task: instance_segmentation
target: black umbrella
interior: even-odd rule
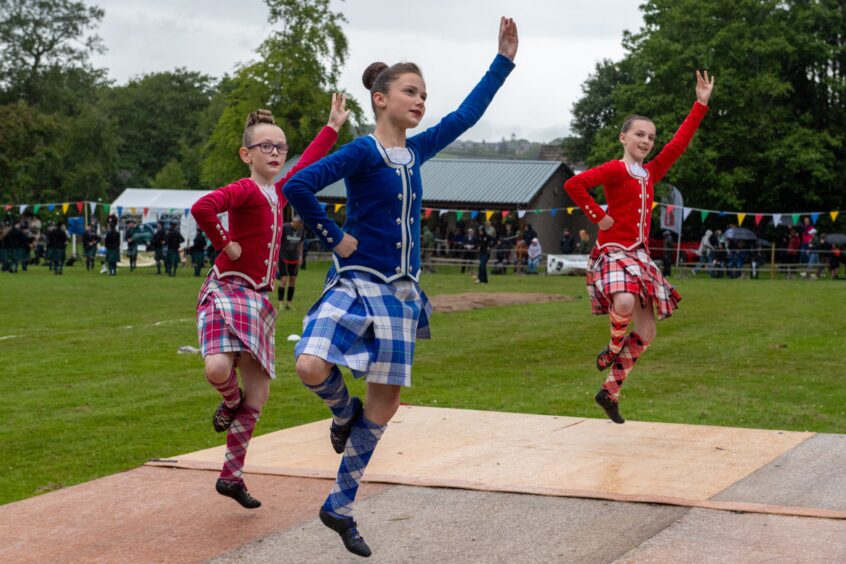
[[[724,235],[726,239],[739,240],[755,241],[759,238],[754,232],[750,230],[745,228],[735,227],[736,228],[731,228],[725,231]]]
[[[846,244],[846,234],[834,233],[836,234],[828,234],[825,238],[826,242],[831,244],[838,245],[842,245]]]

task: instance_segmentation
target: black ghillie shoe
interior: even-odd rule
[[[595,399],[596,403],[602,408],[610,419],[617,424],[621,424],[625,423],[625,419],[620,415],[618,403],[611,398],[605,389],[602,389],[596,394]]]
[[[352,518],[338,517],[321,508],[319,515],[321,522],[329,528],[335,531],[340,535],[346,549],[352,553],[364,557],[369,557],[372,553],[369,547],[357,531],[356,524]]]
[[[344,452],[346,442],[353,426],[360,414],[363,406],[361,400],[357,397],[352,397],[351,402],[353,405],[353,414],[347,424],[343,425],[336,425],[333,418],[330,428],[330,441],[335,452],[340,454]]]
[[[240,396],[240,401],[237,407],[233,408],[228,407],[223,400],[215,410],[212,421],[215,431],[219,433],[227,430],[230,426],[244,400],[244,394],[243,390],[239,388]]]
[[[598,355],[596,359],[596,367],[600,372],[605,370],[613,364],[617,357],[619,353],[616,354],[611,351],[609,347],[606,346]]]
[[[250,509],[254,509],[261,506],[261,502],[250,495],[243,483],[230,482],[219,478],[216,483],[216,491],[220,494],[232,498],[245,508]]]

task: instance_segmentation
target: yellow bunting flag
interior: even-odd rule
[[[653,201],[651,210],[654,211],[654,210],[658,205],[658,203]]]
[[[836,221],[837,218],[839,214],[839,211],[831,211],[830,214],[832,221]]]
[[[334,205],[334,211],[337,212],[344,207],[344,204],[342,204],[338,203]]]
[[[69,208],[70,203],[63,203],[62,206],[62,210],[63,214],[66,214]]]
[[[494,212],[492,211],[485,211],[485,215],[486,221],[489,221],[491,218]]]
[[[130,213],[133,215],[137,215],[137,209],[135,207],[131,207],[130,209]]]
[[[573,207],[568,207],[567,210],[568,215],[572,215],[573,212],[575,208]]]
[[[747,214],[745,213],[737,213],[738,222],[738,226],[742,225],[743,222]]]

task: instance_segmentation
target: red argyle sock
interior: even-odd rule
[[[607,391],[609,395],[614,401],[618,401],[620,389],[623,383],[639,358],[647,348],[649,344],[633,331],[624,340],[623,346],[611,367],[611,371],[602,387]]]
[[[611,337],[608,347],[613,354],[618,354],[623,346],[627,329],[633,314],[623,315],[618,314],[612,306],[609,310],[610,328],[610,333]]]
[[[245,403],[239,410],[227,433],[227,446],[224,465],[219,478],[232,482],[243,482],[242,473],[247,450],[252,434],[261,412]]]
[[[220,384],[208,380],[211,385],[221,394],[226,405],[231,408],[235,408],[240,404],[241,398],[235,366],[234,365],[227,380]]]

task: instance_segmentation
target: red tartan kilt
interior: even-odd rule
[[[260,363],[269,377],[275,378],[275,332],[276,312],[265,293],[255,291],[250,287],[240,284],[238,279],[228,278],[220,281],[209,275],[200,291],[197,308],[197,326],[202,355],[232,352],[247,351]]]
[[[630,293],[638,296],[641,304],[644,308],[650,300],[654,304],[659,320],[669,317],[678,306],[681,296],[676,290],[663,276],[658,268],[643,248],[628,251],[616,248],[607,248],[594,251],[589,260],[586,277],[587,290],[591,300],[592,312],[596,315],[608,314],[613,294],[620,293]]]

